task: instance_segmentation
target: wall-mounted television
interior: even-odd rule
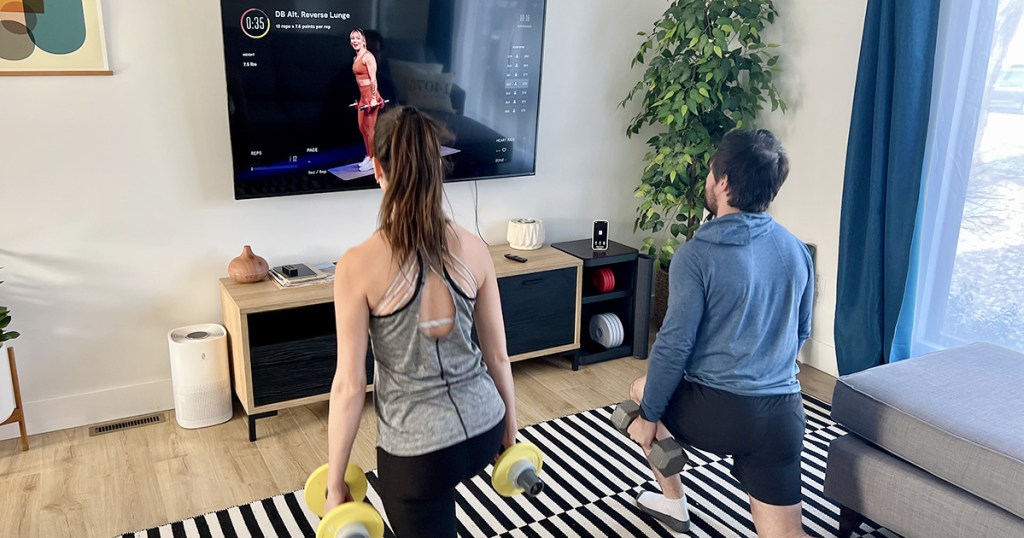
[[[367,127],[378,114],[398,104],[414,106],[442,122],[453,136],[442,149],[452,165],[449,182],[534,174],[545,7],[544,0],[221,0],[229,118],[236,199],[241,199],[377,188],[372,169],[367,164]]]

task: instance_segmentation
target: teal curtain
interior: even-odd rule
[[[1000,0],[975,0],[971,2],[941,2],[936,43],[927,145],[906,287],[889,357],[889,363],[943,349],[952,343],[942,335],[950,298],[949,289],[953,274],[962,219],[974,165],[975,143],[982,136],[978,131],[981,117],[987,113],[984,104],[996,28],[1001,24],[1000,15],[1009,16],[1011,9],[1000,10]],[[994,339],[993,343],[1008,343]]]
[[[907,281],[928,130],[933,64],[940,3],[934,0],[869,0],[861,45],[846,162],[841,219],[835,335],[839,374],[853,373],[888,361]]]

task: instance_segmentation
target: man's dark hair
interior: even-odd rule
[[[788,158],[779,140],[767,129],[734,131],[727,133],[711,159],[711,169],[717,181],[727,177],[729,185],[729,205],[745,212],[764,212],[779,191],[789,172]]]

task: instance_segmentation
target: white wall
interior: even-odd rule
[[[766,116],[762,124],[779,136],[787,150],[791,166],[790,175],[770,211],[777,220],[806,242],[817,244],[818,299],[815,305],[812,334],[801,355],[802,362],[838,376],[833,329],[836,300],[840,216],[846,152],[858,58],[867,0],[834,0],[810,2],[795,0],[775,0],[780,16],[765,34],[767,41],[781,44],[778,50],[782,57],[777,83],[789,107],[787,114],[774,113]]]
[[[18,77],[0,82],[0,102],[7,103],[0,132],[0,189],[3,238],[0,242],[0,303],[12,307],[21,379],[30,431],[34,433],[171,408],[172,404],[165,332],[177,326],[220,320],[217,278],[224,276],[227,263],[247,243],[272,263],[330,260],[372,232],[379,196],[377,191],[327,194],[235,202],[232,193],[219,9],[217,2],[188,4],[108,0],[103,4],[113,77]],[[625,140],[622,134],[630,113],[615,106],[640,73],[627,67],[640,41],[634,32],[647,28],[665,7],[665,2],[619,2],[612,0],[559,0],[548,5],[537,176],[479,182],[479,225],[487,241],[502,242],[508,217],[542,216],[551,241],[587,237],[592,218],[612,220],[611,238],[636,245],[631,229],[643,139]],[[771,212],[802,239],[817,244],[820,291],[812,335],[801,360],[824,371],[836,373],[833,329],[842,184],[849,119],[866,0],[807,2],[776,0],[781,16],[767,36],[784,46],[779,84],[791,107],[787,115],[771,114],[763,123],[780,135],[791,157],[791,174]],[[457,221],[473,227],[472,184],[458,184],[447,189]],[[0,427],[0,439],[16,436],[16,427]]]
[[[225,276],[227,263],[248,243],[272,264],[330,260],[374,231],[379,191],[313,195],[235,202],[233,198],[219,2],[108,0],[103,3],[113,77],[8,77],[0,82],[0,103],[5,103],[0,133],[1,235],[0,303],[12,307],[15,328],[24,335],[15,342],[29,428],[34,433],[172,408],[166,332],[178,326],[221,320],[217,278]],[[630,112],[616,107],[640,72],[629,72],[629,61],[640,43],[635,31],[646,29],[665,7],[665,2],[623,2],[616,0],[557,0],[548,3],[537,176],[479,182],[479,226],[488,242],[503,242],[507,219],[521,215],[545,218],[549,241],[588,237],[593,218],[609,218],[612,238],[635,244],[630,234],[635,204],[631,195],[640,175],[643,140],[626,141],[623,134]],[[472,184],[458,184],[448,189],[457,222],[473,227]],[[0,439],[16,436],[15,427],[0,428]]]

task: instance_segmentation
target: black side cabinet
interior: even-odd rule
[[[580,347],[571,353],[574,371],[580,366],[628,356],[647,357],[646,329],[648,325],[650,297],[650,267],[649,258],[640,255],[636,249],[611,241],[606,251],[594,251],[590,239],[559,243],[553,243],[552,247],[581,259],[583,264],[580,330]],[[599,343],[592,337],[590,328],[593,317],[606,313],[614,314],[622,324],[624,334],[620,344],[609,348]],[[595,272],[609,269],[614,276],[614,286],[609,292],[599,288]]]

